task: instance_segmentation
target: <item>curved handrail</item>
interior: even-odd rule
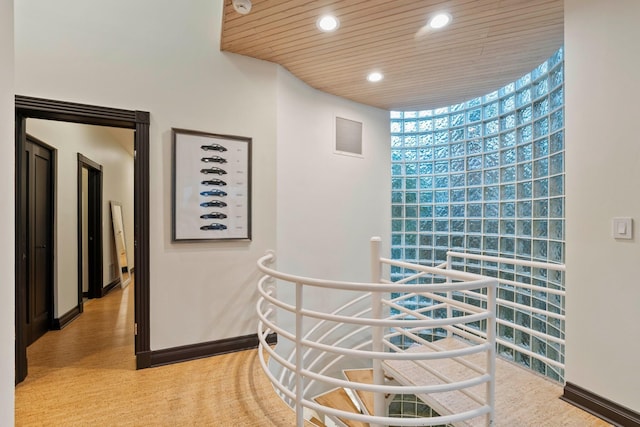
[[[383,258],[379,260],[390,265],[416,269],[441,276],[444,272],[449,277],[462,280],[472,278],[476,280],[463,282],[421,285],[417,284],[403,285],[327,280],[312,278],[279,272],[264,265],[276,258],[271,252],[258,260],[257,265],[259,270],[269,276],[288,282],[329,289],[368,292],[439,292],[472,290],[485,287],[494,281],[482,276],[450,270],[443,270],[437,268],[401,262]]]
[[[260,363],[277,391],[296,408],[297,426],[303,426],[303,408],[334,416],[377,424],[412,425],[431,425],[458,422],[485,415],[489,424],[493,419],[493,394],[495,379],[495,335],[489,333],[482,337],[466,331],[463,326],[484,321],[495,329],[495,310],[494,305],[496,283],[494,279],[468,273],[392,260],[376,255],[372,252],[372,272],[386,264],[416,271],[412,277],[422,283],[414,284],[388,282],[373,272],[375,282],[354,282],[318,279],[280,272],[268,265],[275,260],[275,253],[268,253],[258,260],[258,269],[266,275],[258,281],[259,300],[256,305],[259,319],[258,332],[260,347],[268,355],[272,369],[281,370],[279,375],[271,371],[260,350]],[[383,407],[385,394],[405,393],[425,396],[458,391],[473,398],[478,405],[472,410],[430,418],[402,418],[388,417]],[[486,354],[487,364],[483,369],[466,361],[461,365],[468,368],[469,375],[458,379],[437,375],[438,381],[388,384],[379,370],[387,363],[416,363],[427,368],[433,361],[446,359],[459,360],[473,354]],[[312,400],[308,393],[333,387],[342,387],[374,393],[376,414],[354,414],[324,406]],[[399,338],[416,338],[415,342],[424,342],[420,334],[436,330],[452,331],[461,337],[473,337],[464,348],[447,349],[429,345],[430,351],[404,351],[394,343]],[[335,291],[355,291],[357,296],[334,309],[305,307],[304,296],[316,289],[325,294]],[[354,382],[336,377],[335,368],[351,361],[374,365],[374,384]],[[475,293],[486,288],[487,308],[473,306],[442,295]],[[282,342],[289,341],[294,347],[287,356],[266,345],[266,335],[275,332]],[[410,304],[410,298],[430,298],[438,303],[413,311],[398,304]],[[470,389],[483,384],[487,387],[485,399],[478,398]],[[288,313],[289,324],[275,320],[274,315],[280,311]],[[392,293],[405,294],[396,299],[383,297]],[[398,311],[385,314],[385,306]],[[276,293],[271,279],[277,279]],[[290,297],[281,299],[281,291]]]
[[[303,309],[299,312],[305,317],[337,322],[345,324],[374,326],[389,327],[402,327],[406,325],[407,320],[391,320],[363,318],[356,318],[348,316],[328,314],[313,310]],[[460,322],[454,318],[448,319],[426,320],[413,320],[412,324],[417,327],[421,326],[426,327],[438,327],[452,325]],[[283,309],[292,313],[296,313],[296,307],[292,305],[283,303],[278,300],[274,297],[265,293],[260,292],[267,301]],[[468,315],[468,320],[472,322],[475,321],[486,320],[489,315],[485,313]]]

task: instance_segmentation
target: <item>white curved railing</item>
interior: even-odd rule
[[[283,273],[269,267],[276,257],[272,251],[258,260],[258,268],[265,274],[257,284],[260,297],[257,307],[259,319],[260,360],[266,374],[285,401],[295,408],[297,426],[303,426],[305,411],[380,425],[414,426],[456,423],[484,416],[487,425],[492,425],[494,414],[495,362],[495,317],[496,280],[468,273],[395,261],[380,256],[380,238],[372,238],[371,243],[372,281],[368,283],[345,282],[304,277]],[[388,416],[386,395],[411,394],[426,396],[450,392],[461,393],[474,403],[471,409],[430,418],[397,418]],[[321,405],[312,399],[315,394],[336,387],[373,392],[375,413],[352,413]],[[393,384],[385,380],[384,367],[395,361],[410,361],[428,372],[432,380],[416,378],[409,384]],[[450,379],[431,368],[430,364],[437,360],[456,358],[468,371],[464,379]],[[373,367],[373,384],[356,383],[342,379],[340,369],[347,367]],[[382,269],[387,265],[415,273],[395,284],[381,278]],[[432,341],[447,335],[463,338],[467,346],[453,350],[440,347]],[[479,306],[464,303],[448,296],[462,292],[486,296]],[[277,333],[278,345],[292,350],[284,356],[267,344],[267,335]],[[484,353],[483,368],[465,361],[461,356]],[[413,341],[414,347],[408,349],[399,344],[399,337]],[[407,302],[417,299],[423,304],[412,310]],[[414,351],[416,346],[429,347],[429,352]],[[269,357],[269,367],[264,357],[265,352]],[[476,392],[481,385],[482,396]]]

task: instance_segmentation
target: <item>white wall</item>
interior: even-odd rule
[[[151,346],[154,350],[255,333],[257,318],[255,311],[257,272],[255,261],[268,249],[276,248],[276,229],[282,266],[311,274],[362,280],[368,279],[368,238],[373,235],[389,236],[389,136],[387,112],[345,101],[313,90],[279,69],[275,64],[218,52],[222,2],[198,0],[185,5],[178,2],[158,3],[152,0],[96,2],[29,0],[15,5],[16,93],[27,95],[151,112],[150,147],[150,174]],[[252,242],[171,243],[171,127],[253,137]],[[364,122],[365,159],[333,155],[333,114]],[[316,238],[324,239],[321,245],[314,243],[305,257],[299,255]],[[325,262],[315,267],[315,254],[330,255]],[[280,173],[276,186],[276,149]],[[280,218],[276,222],[276,188]]]
[[[152,0],[94,2],[30,0],[15,4],[16,90],[19,94],[150,112],[150,223],[151,349],[155,350],[255,333],[257,317],[254,313],[256,297],[255,284],[258,276],[254,261],[268,249],[275,247],[275,161],[276,139],[275,87],[276,65],[235,55],[220,53],[219,45],[222,2],[206,0],[183,2],[159,2]],[[253,137],[253,190],[252,222],[253,240],[249,242],[171,243],[171,127]]]
[[[113,228],[111,220],[110,200],[119,201],[122,205],[126,241],[130,268],[134,267],[133,248],[133,158],[108,129],[104,127],[35,119],[27,119],[27,133],[39,139],[57,150],[56,213],[57,259],[55,273],[56,288],[54,293],[55,309],[55,316],[60,317],[76,306],[78,301],[77,202],[77,155],[78,153],[103,166],[103,180],[102,229],[103,237],[103,286],[118,278],[110,266],[117,261],[114,253]],[[124,136],[133,144],[133,131],[129,130]]]
[[[0,204],[0,235],[3,241],[0,247],[0,322],[0,425],[9,426],[14,425],[14,390],[15,368],[14,364],[15,346],[15,338],[14,285],[15,281],[14,248],[15,206],[13,194],[14,190],[15,159],[14,153],[14,80],[13,13],[13,0],[0,0],[0,149],[3,154],[0,158],[0,192],[4,201]]]
[[[348,101],[313,89],[297,79],[281,68],[278,74],[278,214],[277,228],[279,268],[288,272],[315,277],[340,280],[368,281],[370,273],[369,258],[369,239],[373,236],[381,236],[388,240],[390,235],[390,136],[388,112]],[[335,116],[363,123],[363,156],[359,157],[335,153]],[[385,248],[391,247],[387,240]]]
[[[640,411],[640,370],[638,366],[640,348],[640,290],[638,275],[638,262],[640,255],[640,147],[638,128],[640,89],[640,51],[637,46],[640,35],[640,2],[633,0],[602,1],[598,0],[565,0],[566,104],[566,217],[567,229],[566,262],[567,268],[566,377],[568,381],[636,411]],[[618,216],[632,217],[635,222],[635,238],[629,241],[616,241],[611,236],[611,219]]]
[[[388,112],[354,103],[310,88],[283,69],[278,70],[278,129],[277,266],[279,270],[304,276],[337,280],[368,282],[370,278],[370,237],[381,236],[384,240],[384,256],[388,256],[390,231],[390,133]],[[363,157],[335,154],[335,116],[361,122],[363,127]],[[305,307],[329,311],[340,306],[355,295],[310,288],[305,290]],[[280,283],[277,290],[279,298],[291,303],[295,303],[295,290],[292,285]],[[279,312],[278,321],[293,328],[294,318]],[[277,347],[280,354],[287,355],[291,345],[282,339]]]

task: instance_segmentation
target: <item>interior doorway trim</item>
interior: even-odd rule
[[[33,118],[133,129],[135,130],[134,143],[134,251],[136,263],[135,304],[135,320],[137,332],[135,339],[135,350],[138,368],[149,367],[150,342],[149,247],[149,136],[150,114],[144,111],[128,110],[16,95],[15,99],[16,129],[16,196],[20,183],[22,158],[26,134],[26,118]],[[26,378],[27,368],[26,347],[20,320],[24,318],[21,305],[16,303],[16,383]],[[16,288],[18,287],[21,258],[18,253],[18,247],[16,243]],[[21,218],[23,213],[20,204],[16,203],[16,219]],[[21,225],[17,220],[16,229]]]

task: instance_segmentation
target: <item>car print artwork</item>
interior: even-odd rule
[[[217,223],[211,223],[213,224],[205,225],[200,227],[201,230],[226,230],[227,228],[227,226],[223,224]]]
[[[217,200],[210,200],[212,201],[208,201],[200,203],[200,206],[203,207],[216,207],[220,208],[221,207],[226,207],[227,205],[225,202]]]
[[[219,179],[212,179],[210,180],[205,180],[201,182],[202,185],[211,186],[225,186],[228,184],[224,181]]]
[[[227,193],[221,190],[219,190],[215,189],[217,190],[212,190],[202,191],[200,194],[200,195],[205,196],[213,196],[222,197],[227,196]]]
[[[223,146],[219,144],[210,144],[208,145],[202,145],[201,148],[202,150],[209,151],[215,151],[224,152],[228,150]]]
[[[201,158],[201,161],[205,163],[221,163],[219,164],[227,163],[227,160],[219,156],[213,156],[209,157],[205,157]]]
[[[224,170],[216,167],[211,167],[213,168],[207,168],[203,169],[202,168],[200,172],[204,174],[214,174],[223,175],[228,173]]]
[[[166,170],[163,179],[167,185],[165,189],[171,193],[167,203],[171,205],[169,218],[171,242],[184,241],[188,242],[224,240],[252,240],[251,214],[252,188],[252,137],[228,135],[181,128],[171,128],[169,146],[165,147],[169,151]],[[210,125],[221,122],[214,118]]]
[[[213,212],[205,214],[204,214],[199,217],[202,219],[223,219],[227,218],[227,215],[221,212]]]

